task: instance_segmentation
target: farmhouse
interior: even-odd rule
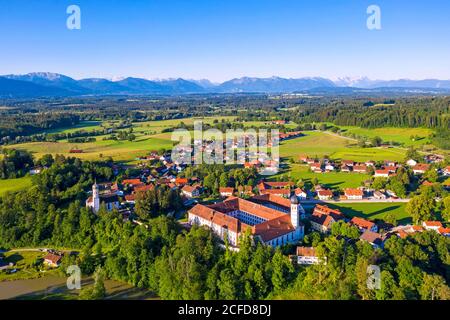
[[[275,247],[290,243],[294,243],[304,237],[304,227],[300,220],[300,216],[304,214],[304,210],[295,195],[288,199],[268,194],[253,197],[248,200],[240,199],[242,198],[231,197],[222,202],[211,205],[198,204],[188,211],[188,220],[191,225],[209,226],[219,237],[223,239],[227,238],[229,242],[232,246],[238,246],[240,237],[247,229],[252,234],[253,239],[267,245]]]

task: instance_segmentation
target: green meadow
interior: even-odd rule
[[[338,126],[343,130],[348,133],[352,133],[357,135],[366,137],[371,138],[378,136],[384,141],[391,141],[401,143],[405,146],[413,146],[418,147],[425,144],[429,144],[429,140],[428,138],[433,132],[433,130],[425,128],[373,128],[375,129],[362,128],[351,126]],[[413,136],[418,138],[413,141],[411,138]]]
[[[406,203],[343,203],[341,204],[327,204],[329,207],[338,209],[345,214],[350,217],[356,216],[372,220],[378,219],[383,220],[387,214],[393,214],[397,218],[397,222],[402,224],[411,223],[412,219],[405,211]]]
[[[308,165],[298,164],[289,164],[289,169],[281,173],[274,177],[274,178],[285,175],[290,178],[295,182],[301,179],[305,182],[311,182],[314,178],[318,179],[319,183],[329,188],[335,189],[354,188],[361,186],[362,182],[370,178],[370,176],[366,174],[350,173],[337,172],[323,173],[316,173],[310,172]]]
[[[22,190],[27,188],[31,186],[32,184],[31,178],[30,176],[26,176],[26,177],[16,179],[12,179],[0,180],[0,196],[1,196],[8,192],[13,192]]]
[[[362,161],[372,160],[376,161],[381,160],[388,160],[399,161],[404,159],[405,154],[405,150],[397,148],[362,148],[357,146],[355,141],[325,132],[311,131],[305,131],[305,136],[294,139],[281,142],[280,151],[280,156],[292,158],[297,161],[300,155],[307,155],[311,157],[317,157],[321,158],[326,155],[333,159],[345,159],[364,162]]]

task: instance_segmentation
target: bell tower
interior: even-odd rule
[[[96,213],[99,211],[100,207],[100,202],[99,187],[96,182],[95,182],[93,186],[92,187],[92,207],[94,212]]]

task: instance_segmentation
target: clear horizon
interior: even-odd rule
[[[37,2],[13,0],[0,3],[0,38],[2,42],[0,74],[26,74],[32,72],[50,72],[63,74],[77,79],[135,77],[153,80],[170,78],[207,79],[217,84],[234,78],[249,77],[268,78],[274,76],[286,78],[320,77],[329,79],[366,77],[372,80],[388,80],[409,79],[414,80],[433,79],[446,80],[450,79],[450,34],[448,15],[450,3],[444,0],[416,1],[397,0],[346,1],[230,0],[191,1],[169,0],[106,1],[68,0],[45,0]],[[81,30],[70,30],[66,28],[67,6],[77,4],[81,10]],[[381,30],[369,30],[366,25],[368,5],[377,4],[381,10]]]

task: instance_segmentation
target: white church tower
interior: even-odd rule
[[[295,195],[296,194],[292,195],[290,199],[291,203],[291,213],[290,211],[291,221],[292,225],[297,229],[300,225],[300,217],[304,217],[305,213],[304,209],[301,205],[297,196]]]
[[[100,207],[100,202],[99,187],[96,182],[95,182],[93,186],[92,187],[92,208],[94,212],[95,213],[97,213],[99,211]]]

